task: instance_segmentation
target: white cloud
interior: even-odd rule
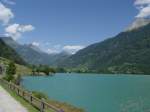
[[[19,29],[17,29],[21,32],[26,32],[34,30],[34,27],[31,25],[20,25]]]
[[[135,0],[135,2],[134,3],[137,8],[138,8],[139,12],[136,17],[137,18],[145,18],[150,16],[150,0]]]
[[[150,0],[136,0],[135,3],[135,5],[142,5],[149,4],[150,2]]]
[[[28,25],[12,24],[10,26],[10,20],[14,18],[14,15],[10,8],[8,8],[3,4],[0,2],[0,22],[4,24],[2,25],[5,25],[6,26],[5,31],[5,36],[10,36],[15,40],[16,40],[21,37],[22,33],[28,32],[34,30],[34,27],[32,25]],[[6,4],[10,4],[12,5],[16,3],[11,0],[0,0],[4,3]]]
[[[64,46],[60,45],[55,45],[53,46],[52,46],[45,51],[49,54],[57,54],[65,51],[66,52],[71,53],[69,54],[74,54],[78,51],[86,47],[79,45],[68,45]]]
[[[54,44],[54,48],[57,49],[61,49],[62,46],[59,44],[55,45]]]
[[[68,45],[66,46],[64,46],[63,49],[66,50],[79,50],[85,48],[83,46],[75,45],[76,46]]]
[[[62,50],[62,49],[61,45],[57,44],[58,45],[51,46],[51,48],[48,48],[46,52],[49,54],[57,54],[61,52]],[[50,45],[50,44],[49,43],[49,45]]]
[[[10,9],[6,7],[0,2],[0,21],[5,25],[9,23],[10,19],[14,18],[14,14],[12,13],[11,9]]]
[[[40,43],[36,42],[32,42],[32,45],[38,47],[40,46]]]
[[[141,12],[135,17],[140,18],[144,18],[150,16],[150,6],[148,6],[143,8],[139,11]]]
[[[53,49],[49,49],[51,48],[47,49],[46,53],[47,52],[49,54],[55,54],[60,53],[60,51]]]
[[[16,3],[12,0],[2,0],[3,3],[11,5],[15,5]]]
[[[149,19],[141,18],[136,18],[138,19],[134,19],[136,20],[128,27],[126,31],[130,31],[141,27],[146,25],[150,23],[150,20]]]
[[[28,32],[34,30],[34,27],[31,25],[23,25],[17,24],[14,24],[10,25],[7,27],[5,29],[6,34],[10,36],[15,40],[16,40],[21,37],[22,33]]]
[[[67,45],[63,47],[63,50],[68,52],[72,54],[73,54],[80,50],[84,48],[84,46],[78,45]]]

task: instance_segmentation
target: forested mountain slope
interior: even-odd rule
[[[62,62],[58,65],[61,66],[72,69],[78,69],[84,71],[96,72],[105,73],[142,73],[149,74],[150,72],[150,24],[146,25],[136,29],[135,29],[128,31],[122,32],[116,36],[112,38],[106,40],[102,42],[91,45],[86,48],[81,50],[74,55],[70,57],[63,62]]]
[[[0,37],[0,57],[6,58],[15,62],[19,64],[25,64],[24,60],[17,54],[15,50],[14,50],[3,42],[3,41]]]

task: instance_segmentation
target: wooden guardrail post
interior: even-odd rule
[[[19,96],[19,88],[17,86],[17,93]]]
[[[44,99],[42,97],[41,102],[40,112],[44,112],[45,105],[44,104]]]
[[[63,110],[61,108],[59,112],[66,112]]]
[[[30,100],[30,104],[32,104],[33,97],[32,96],[32,92],[29,93]]]
[[[50,109],[54,111],[55,112],[64,112],[64,110],[56,108],[55,106],[49,104],[43,99],[40,100],[39,98],[32,96],[32,92],[30,92],[26,91],[18,86],[11,82],[9,82],[0,78],[0,83],[5,86],[7,86],[7,88],[11,90],[26,100],[31,104],[34,106],[36,106],[40,111],[41,112],[45,112],[46,109]],[[34,105],[34,100],[36,100],[40,106],[35,104]]]
[[[11,90],[11,80],[9,83],[9,87]]]
[[[23,99],[24,98],[24,94],[25,94],[23,89],[22,94]]]

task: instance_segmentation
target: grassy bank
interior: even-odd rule
[[[53,104],[55,107],[63,109],[65,112],[86,112],[82,109],[78,108],[74,106],[64,102],[64,103],[61,102],[48,99],[47,101],[49,104]]]

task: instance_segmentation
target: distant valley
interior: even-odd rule
[[[5,38],[1,38],[6,44],[14,49],[27,63],[35,65],[39,65],[41,64],[45,65],[56,66],[57,64],[57,62],[59,62],[63,60],[69,56],[71,55],[66,52],[62,52],[58,54],[48,54],[44,52],[37,47],[31,44],[27,45],[22,45],[18,43],[10,37],[3,37]]]

